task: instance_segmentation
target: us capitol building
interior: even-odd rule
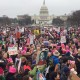
[[[49,16],[49,12],[47,6],[45,4],[45,0],[44,0],[43,5],[42,5],[40,10],[39,15],[36,15],[32,16],[32,19],[35,21],[36,25],[44,25],[45,26],[53,24],[52,23],[53,16]]]
[[[58,17],[63,20],[65,20],[63,21],[67,20],[67,15],[57,16],[51,15],[50,17],[48,9],[45,3],[45,0],[43,2],[43,6],[42,4],[39,14],[40,15],[37,15],[31,16],[31,19],[34,20],[34,24],[31,26],[52,26],[52,21],[53,19]],[[19,15],[21,16],[18,16],[18,20],[19,19],[23,18],[24,14],[23,16]]]

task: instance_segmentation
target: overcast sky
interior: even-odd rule
[[[43,3],[43,0],[0,0],[0,16],[5,15],[9,16],[10,17],[16,17],[18,15],[29,14],[30,15],[39,14],[40,9]],[[57,15],[62,15],[66,13],[67,14],[68,14],[76,10],[79,10],[80,8],[80,0],[45,0],[46,2],[46,6],[48,7],[49,11],[49,12],[52,16],[52,14]]]

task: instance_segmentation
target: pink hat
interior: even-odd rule
[[[57,46],[57,49],[60,49],[61,46]]]
[[[27,51],[27,47],[24,47],[24,50]]]
[[[64,49],[62,49],[63,54],[67,53],[66,52],[66,50]]]
[[[7,59],[8,63],[13,62],[12,58],[9,58]]]
[[[25,55],[23,54],[26,54],[26,52],[27,51],[23,50],[22,49],[21,54]]]
[[[30,66],[26,66],[25,64],[24,69],[24,70],[29,69],[27,70],[31,70]]]
[[[62,46],[60,47],[65,48],[65,45],[63,44],[60,45]]]
[[[71,61],[70,59],[70,64],[75,64],[75,61]]]
[[[66,44],[66,49],[69,50],[69,46],[67,45]]]
[[[12,66],[10,66],[9,71],[9,73],[16,73],[16,68]]]
[[[0,75],[3,75],[4,72],[2,68],[0,66]]]
[[[66,53],[70,52],[70,50],[66,50]]]

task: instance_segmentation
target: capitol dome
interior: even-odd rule
[[[50,23],[51,25],[52,20],[50,15],[49,17],[49,14],[47,6],[45,4],[45,0],[43,1],[43,5],[41,6],[39,14],[36,18],[36,23],[41,26],[49,26]]]
[[[44,0],[43,5],[41,7],[40,11],[40,15],[47,15],[47,17],[49,13],[48,10],[47,6],[45,4],[45,0]]]

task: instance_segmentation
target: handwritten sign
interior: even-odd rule
[[[59,42],[63,43],[66,43],[66,37],[65,36],[61,36],[61,41]]]
[[[17,49],[17,47],[8,47],[8,51],[9,55],[14,55],[18,54]]]

